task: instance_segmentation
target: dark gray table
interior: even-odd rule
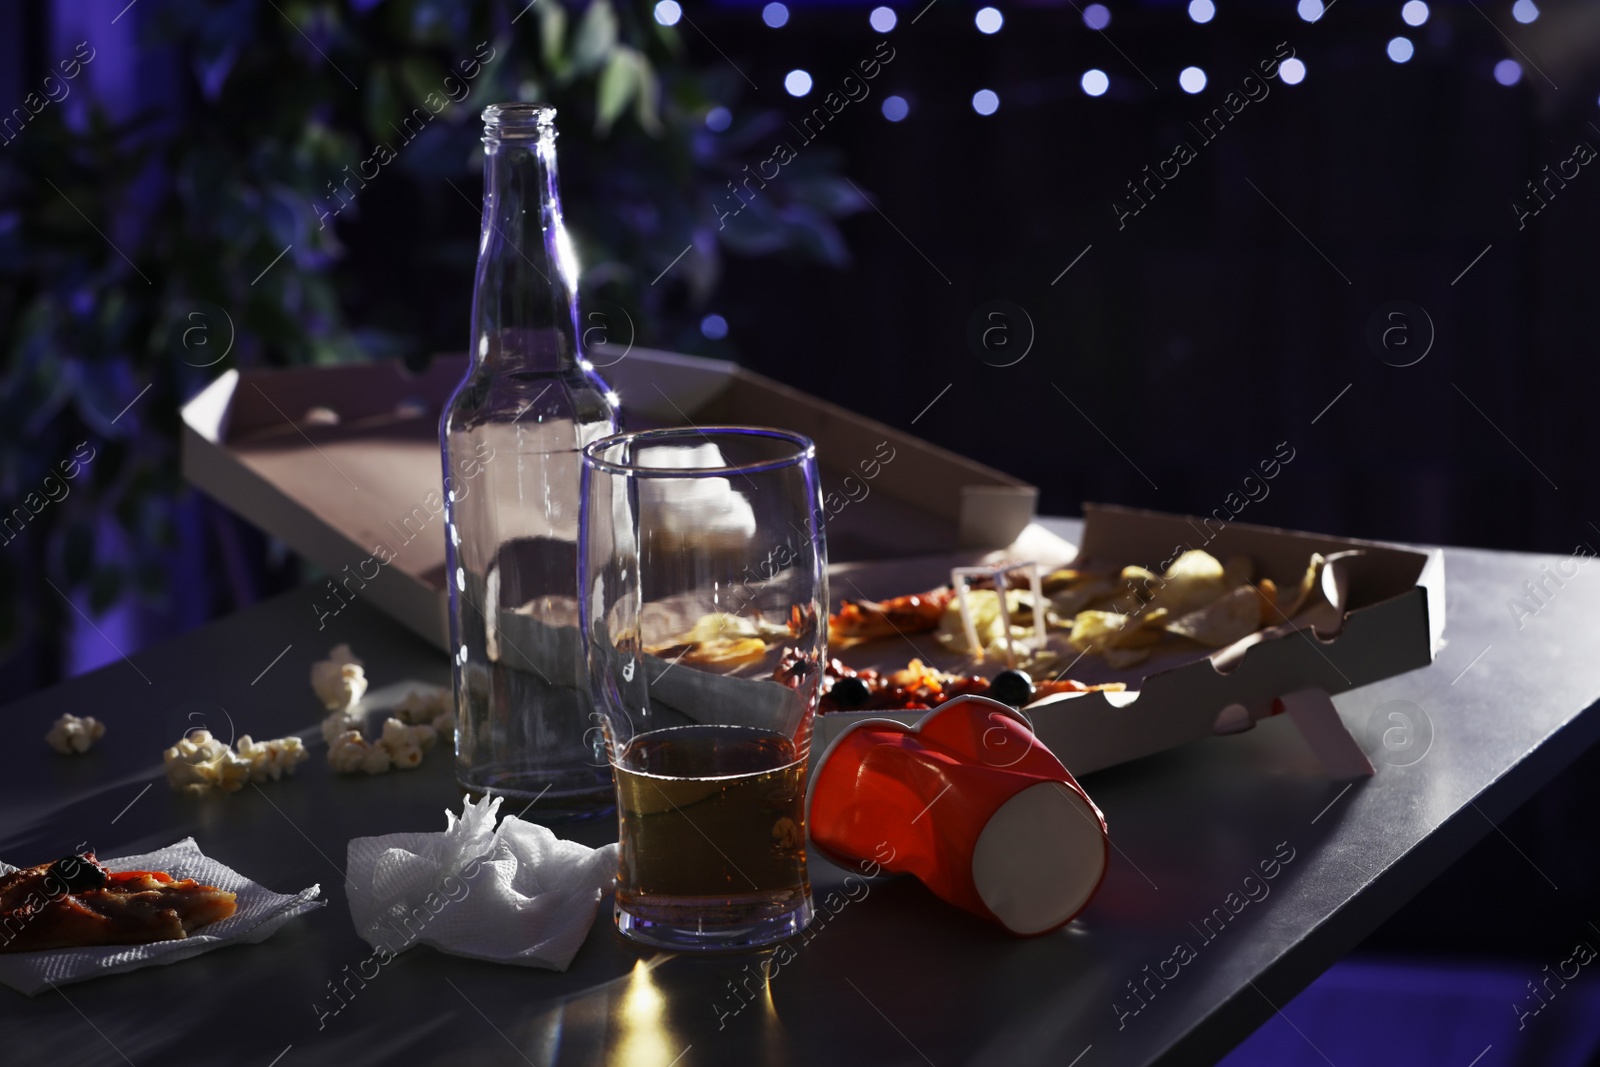
[[[0,754],[0,858],[38,863],[89,839],[106,854],[142,852],[192,834],[209,854],[281,892],[321,882],[330,905],[293,922],[269,941],[26,998],[0,988],[0,1060],[8,1064],[370,1064],[712,1064],[763,1061],[804,1063],[1141,1065],[1210,1063],[1258,1026],[1600,736],[1599,577],[1583,571],[1518,630],[1506,602],[1552,558],[1466,550],[1447,551],[1448,643],[1434,666],[1338,697],[1337,705],[1380,766],[1376,778],[1347,787],[1325,779],[1289,723],[1281,719],[1088,777],[1083,783],[1106,813],[1116,847],[1105,886],[1081,919],[1043,939],[1015,940],[939,902],[912,880],[885,880],[840,906],[841,871],[817,860],[812,875],[818,899],[835,901],[759,998],[733,994],[755,957],[660,957],[621,941],[609,923],[609,901],[568,974],[486,965],[416,948],[395,959],[319,1028],[317,1006],[333,1004],[327,987],[371,954],[353,931],[340,882],[350,837],[443,827],[443,810],[459,804],[449,760],[436,752],[418,772],[346,779],[329,773],[320,742],[294,779],[200,801],[171,794],[160,775],[159,752],[198,720],[267,738],[311,727],[320,714],[307,682],[308,666],[337,641],[350,641],[377,685],[409,676],[444,682],[445,658],[358,601],[317,631],[314,588],[294,592],[4,709],[9,743]],[[109,740],[84,758],[56,758],[38,739],[62,710],[108,721]],[[1432,728],[1424,758],[1386,752],[1366,725],[1395,709]],[[1292,849],[1293,858],[1225,925],[1205,918],[1244,898],[1246,876]],[[614,838],[614,824],[564,828],[590,845]],[[1193,958],[1167,963],[1185,942]]]

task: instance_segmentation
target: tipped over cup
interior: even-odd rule
[[[1082,911],[1097,892],[1109,863],[1109,840],[1103,815],[1064,766],[1036,737],[1018,711],[986,697],[960,695],[926,714],[913,727],[889,720],[864,719],[845,729],[819,757],[807,793],[807,822],[812,843],[832,861],[851,867],[869,860],[892,872],[913,874],[942,899],[1021,936],[1041,935],[1062,927]]]

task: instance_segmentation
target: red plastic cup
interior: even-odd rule
[[[986,697],[959,696],[929,712],[914,726],[876,719],[858,721],[835,738],[817,761],[807,793],[807,823],[812,843],[833,861],[847,867],[876,864],[889,871],[914,874],[942,899],[1023,936],[1040,935],[1059,928],[1079,914],[1098,890],[1109,863],[1109,840],[1103,815],[1059,760],[1038,741],[1018,711]]]

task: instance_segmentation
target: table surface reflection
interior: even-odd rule
[[[911,879],[886,880],[840,892],[846,872],[812,857],[819,918],[764,983],[759,956],[685,957],[642,951],[615,934],[608,903],[568,973],[469,962],[421,947],[402,954],[336,1003],[329,989],[371,954],[352,928],[341,882],[350,837],[443,828],[443,810],[460,805],[449,759],[435,752],[418,772],[338,778],[327,769],[320,742],[293,779],[201,801],[170,793],[161,777],[160,754],[199,714],[260,738],[308,729],[318,720],[307,671],[336,642],[350,642],[377,685],[407,677],[446,682],[446,657],[358,600],[318,628],[318,590],[305,587],[8,707],[3,715],[14,742],[0,752],[0,858],[33,864],[87,840],[108,855],[147,851],[192,834],[207,853],[280,892],[320,883],[329,902],[260,945],[227,948],[181,963],[92,981],[30,998],[0,989],[5,1063],[359,1065],[403,1061],[412,1065],[824,1063],[1137,1065],[1211,1062],[1257,1027],[1597,738],[1600,690],[1600,585],[1585,576],[1569,582],[1519,631],[1505,603],[1552,558],[1469,550],[1447,550],[1448,643],[1433,666],[1337,697],[1340,713],[1376,755],[1368,721],[1389,701],[1410,701],[1432,722],[1433,741],[1424,758],[1347,787],[1326,779],[1288,722],[1274,719],[1243,735],[1213,739],[1090,776],[1083,783],[1106,814],[1116,848],[1102,892],[1079,920],[1045,938],[1015,939],[939,902]],[[94,715],[109,724],[107,740],[83,758],[57,758],[38,740],[61,711]],[[615,837],[614,822],[560,827],[560,833],[596,846]],[[1274,858],[1281,864],[1270,883],[1243,881]],[[1079,524],[1055,519],[1050,525],[1071,540]]]

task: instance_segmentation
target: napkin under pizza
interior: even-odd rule
[[[320,886],[314,885],[295,894],[277,894],[205,855],[191,837],[154,852],[99,861],[109,871],[158,871],[195,880],[235,895],[235,909],[229,917],[198,927],[184,937],[141,944],[93,946],[0,954],[0,982],[27,995],[86,979],[145,967],[174,963],[231,943],[262,942],[292,918],[325,903],[319,900]],[[18,869],[0,861],[0,873],[7,874]]]

